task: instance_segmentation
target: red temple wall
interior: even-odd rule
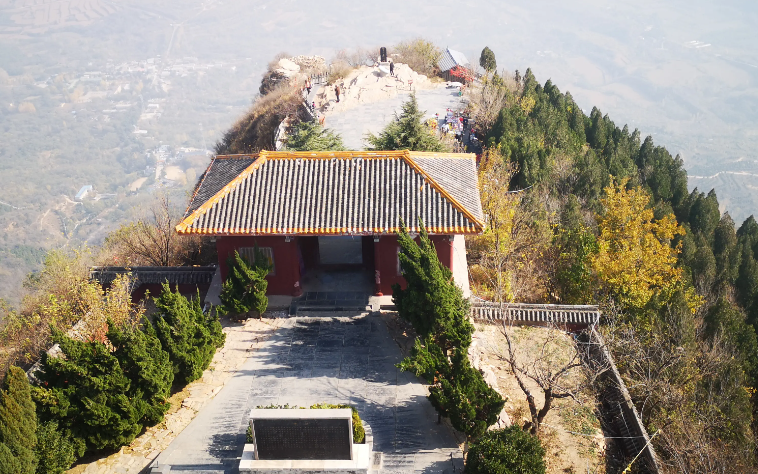
[[[290,242],[285,242],[285,237],[281,236],[226,236],[217,238],[216,243],[222,279],[226,280],[228,273],[227,258],[234,255],[236,249],[246,247],[268,247],[272,248],[275,269],[273,275],[269,274],[266,278],[268,282],[267,294],[282,295],[292,295],[295,291],[295,285],[300,279],[300,266],[296,238],[292,238]]]

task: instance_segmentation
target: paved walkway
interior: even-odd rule
[[[410,92],[382,101],[366,104],[341,112],[328,112],[326,118],[325,127],[330,128],[340,134],[347,149],[352,150],[361,150],[365,148],[363,138],[368,133],[378,134],[395,116],[395,112],[399,115],[402,111],[401,107],[404,102],[408,100]],[[429,90],[420,90],[416,94],[420,110],[426,112],[425,117],[433,117],[438,112],[440,117],[444,117],[447,108],[459,108],[462,103],[457,89],[438,88]]]
[[[446,473],[463,472],[462,456],[452,432],[445,424],[438,425],[436,412],[426,398],[427,390],[413,375],[399,371],[394,365],[402,359],[399,349],[390,336],[384,321],[378,315],[334,318],[294,318],[282,321],[282,327],[255,353],[248,359],[237,373],[158,458],[159,463],[171,465],[171,473],[235,473],[244,442],[249,409],[268,404],[307,406],[320,402],[353,404],[372,429],[374,437],[374,449],[385,454],[381,473]]]

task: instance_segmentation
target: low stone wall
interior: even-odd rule
[[[592,305],[561,305],[539,304],[507,303],[497,303],[482,301],[472,301],[471,311],[473,319],[486,322],[505,321],[511,321],[518,324],[545,325],[554,323],[580,326],[584,327],[597,324],[600,317],[599,307]]]
[[[655,474],[661,472],[660,465],[648,434],[617,368],[614,360],[601,335],[593,327],[579,335],[578,342],[586,347],[586,358],[585,363],[593,367],[606,369],[597,380],[597,385],[600,390],[598,396],[603,406],[603,414],[606,421],[616,432],[616,436],[620,438],[622,447],[626,455],[630,460],[639,454],[639,458],[634,462],[635,472],[644,472]]]

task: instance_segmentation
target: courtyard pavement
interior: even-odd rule
[[[346,148],[350,150],[361,150],[365,148],[363,138],[368,133],[378,134],[390,121],[394,119],[395,113],[399,115],[402,111],[402,104],[409,99],[410,91],[386,100],[361,105],[342,112],[328,112],[324,126],[333,130],[341,135]],[[462,97],[458,97],[458,89],[442,88],[416,91],[416,95],[420,110],[425,112],[425,118],[434,117],[436,112],[442,118],[448,108],[455,109],[463,106]]]
[[[305,407],[318,403],[347,403],[355,406],[364,420],[372,427],[374,439],[374,452],[383,452],[382,474],[417,473],[460,473],[463,469],[462,455],[452,431],[444,424],[436,424],[437,414],[426,398],[427,388],[412,374],[401,372],[395,366],[401,359],[400,350],[392,339],[384,322],[379,316],[363,315],[350,317],[299,317],[281,321],[283,326],[251,356],[218,394],[158,458],[159,466],[170,465],[172,473],[236,473],[244,443],[249,411],[258,406],[290,404]]]

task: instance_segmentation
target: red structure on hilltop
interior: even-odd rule
[[[258,154],[216,156],[198,182],[183,220],[176,228],[178,233],[215,236],[222,279],[227,277],[226,259],[236,251],[250,256],[256,244],[268,257],[274,269],[268,276],[268,293],[274,295],[299,295],[307,284],[309,274],[325,274],[347,268],[360,270],[372,284],[375,294],[389,294],[393,283],[404,283],[399,267],[397,233],[404,222],[411,233],[417,233],[420,219],[429,233],[442,263],[453,270],[458,284],[468,289],[464,235],[481,233],[484,227],[474,155],[401,151],[301,152],[262,152]]]

